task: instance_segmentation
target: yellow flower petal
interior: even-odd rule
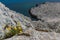
[[[22,31],[18,32],[21,33],[22,33]]]
[[[16,29],[18,28],[14,27],[15,30],[18,30]]]
[[[21,26],[20,22],[17,22],[17,26]]]
[[[22,30],[21,26],[20,28],[19,26],[18,29]]]
[[[11,28],[9,27],[7,28],[5,29],[7,30],[11,30]]]

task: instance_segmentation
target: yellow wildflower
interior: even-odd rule
[[[11,30],[12,26],[10,25],[8,25],[8,29]]]
[[[18,30],[16,29],[18,28],[14,27],[15,30]]]
[[[19,33],[23,33],[21,30]]]
[[[20,22],[17,22],[17,26],[16,26],[19,31],[19,33],[23,32]]]
[[[21,26],[20,22],[17,22],[17,26]]]
[[[22,28],[21,27],[17,27],[17,28],[19,31],[20,34],[22,32]]]
[[[6,30],[11,30],[11,27],[7,27]]]
[[[20,27],[17,28],[20,30],[22,30],[22,28]]]

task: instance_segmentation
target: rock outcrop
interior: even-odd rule
[[[46,3],[42,4],[39,5],[39,6],[35,7],[34,8],[31,8],[30,12],[31,12],[31,15],[35,16],[37,19],[41,21],[37,21],[33,23],[36,27],[39,27],[35,29],[38,29],[39,30],[41,29],[41,27],[46,29],[46,27],[47,27],[47,29],[52,29],[52,31],[55,31],[55,32],[60,32],[60,3],[56,2],[53,3],[52,2],[46,2]],[[46,24],[47,26],[45,26]],[[41,24],[43,24],[41,25]],[[35,23],[35,24],[34,23]],[[44,27],[43,26],[44,26]],[[39,29],[38,28],[39,28]]]
[[[60,40],[60,34],[59,36],[60,33],[50,32],[40,32],[33,29],[27,31],[31,31],[29,33],[32,35],[30,36],[25,36],[23,35],[19,36],[15,36],[11,38],[5,40]]]
[[[32,8],[31,7],[30,13],[31,11],[31,15],[36,16],[38,20],[39,19],[46,21],[50,21],[48,22],[52,21],[50,22],[55,21],[59,21],[60,15],[60,3],[56,2],[55,3],[49,2],[44,3],[46,4],[40,4],[39,6]],[[58,20],[56,20],[57,17]],[[53,19],[54,19],[54,20],[53,21]]]
[[[2,3],[0,3],[0,40],[60,40],[60,35],[59,35],[60,33],[57,33],[54,31],[55,29],[58,29],[59,28],[59,26],[57,27],[57,25],[54,23],[57,22],[58,24],[59,25],[58,20],[55,19],[52,19],[54,21],[55,20],[55,22],[53,22],[51,21],[51,19],[47,21],[45,21],[45,19],[42,21],[41,19],[40,21],[33,21],[29,18],[19,13],[16,12],[9,9],[9,8],[6,7],[5,5],[3,5]],[[5,37],[7,32],[9,33],[10,36],[11,34],[9,30],[12,30],[14,34],[17,32],[17,34],[12,36],[12,37],[5,39]],[[55,18],[55,16],[51,16]],[[42,18],[44,18],[44,16]],[[47,18],[49,18],[48,16]],[[52,22],[52,24],[50,22]],[[8,29],[7,31],[6,29]],[[53,31],[51,31],[52,29]],[[24,32],[22,33],[22,31]],[[56,25],[56,26],[53,25]],[[57,28],[54,27],[57,27]],[[48,21],[50,21],[48,22]],[[51,26],[49,27],[49,26]],[[6,28],[6,27],[8,27]],[[37,13],[37,12],[36,12]],[[44,13],[43,13],[44,14]],[[58,19],[59,19],[59,18]],[[50,24],[49,23],[50,23]],[[11,27],[11,28],[10,28]],[[13,30],[12,30],[13,29]],[[20,30],[19,29],[20,29]],[[54,30],[53,30],[54,29]],[[13,30],[14,30],[14,31]]]
[[[30,24],[31,19],[19,13],[15,13],[17,12],[11,10],[4,5],[0,2],[0,38],[4,38],[6,32],[7,33],[9,29],[10,31],[10,27],[7,31],[6,29],[6,25],[8,25],[13,27],[13,28],[17,26],[17,24],[15,23],[19,22],[20,23],[19,26],[21,24],[22,29],[25,31],[26,29]],[[9,26],[7,26],[7,27],[8,27]]]

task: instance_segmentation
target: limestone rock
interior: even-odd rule
[[[12,25],[11,27],[16,27],[17,24],[15,23],[18,22],[18,23],[21,23],[21,27],[22,27],[24,33],[28,33],[23,35],[15,35],[12,37],[11,38],[8,38],[3,40],[60,40],[60,35],[59,35],[60,33],[53,32],[55,31],[55,29],[60,29],[59,27],[59,24],[60,24],[59,20],[56,20],[56,19],[60,19],[58,17],[57,18],[55,16],[56,13],[52,16],[52,20],[50,16],[50,20],[46,21],[49,18],[49,16],[48,17],[46,16],[46,17],[44,16],[44,17],[42,16],[43,19],[44,19],[43,21],[41,20],[40,21],[31,21],[31,19],[21,14],[18,13],[9,9],[9,8],[6,7],[4,4],[0,3],[0,39],[3,39],[5,35],[5,26],[4,25],[8,24],[8,25]],[[53,31],[49,32],[51,28]],[[27,36],[27,34],[29,34],[30,36]],[[47,19],[45,20],[44,17]],[[41,31],[38,31],[38,30],[41,30]],[[38,12],[36,11],[36,13]],[[45,14],[43,13],[43,14]],[[53,18],[55,18],[53,19]],[[37,29],[39,29],[37,30]],[[50,3],[49,3],[50,4]],[[52,3],[53,4],[53,3]],[[48,5],[48,4],[47,4]],[[38,10],[38,9],[37,9]],[[43,11],[42,11],[43,12]],[[50,14],[49,14],[50,15]],[[47,18],[46,17],[47,17]],[[36,29],[36,30],[35,29]]]
[[[60,32],[59,30],[60,30],[60,3],[59,2],[54,2],[54,3],[53,2],[46,2],[47,3],[41,4],[38,6],[37,7],[31,8],[30,12],[31,12],[31,15],[36,16],[38,20],[39,19],[42,23],[40,23],[39,21],[36,21],[35,24],[38,24],[37,26],[35,25],[36,27],[38,27],[37,29],[41,27],[38,27],[38,25],[42,26],[40,24],[44,25],[43,27],[46,28],[46,26],[45,25],[47,25],[47,26],[49,29],[52,29],[53,31],[55,31],[55,32]],[[34,24],[34,23],[33,23]],[[43,23],[43,24],[42,23]]]
[[[48,32],[55,32],[60,33],[60,22],[43,22],[39,20],[40,21],[32,21],[33,27],[35,30]]]
[[[29,30],[32,32],[30,32],[31,36],[23,36],[25,35],[21,36],[15,36],[11,38],[7,39],[4,40],[59,40],[60,38],[60,34],[59,36],[60,33],[50,32],[40,32],[33,29]]]
[[[5,5],[0,2],[0,38],[4,38],[5,34],[5,25],[10,25],[14,27],[16,27],[16,22],[20,22],[21,24],[22,29],[24,30],[29,26],[26,24],[30,24],[31,19],[30,18],[25,16],[21,14],[11,10],[5,6]],[[6,32],[7,32],[7,31],[6,30]]]
[[[46,2],[45,4],[41,4],[38,6],[33,8],[32,7],[30,11],[32,15],[37,17],[37,19],[39,19],[50,22],[55,21],[59,21],[60,19],[59,20],[60,17],[60,3],[56,2],[52,3],[53,2]],[[57,18],[58,20],[56,20]]]

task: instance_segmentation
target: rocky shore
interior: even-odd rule
[[[31,8],[30,13],[31,13],[31,15],[35,16],[38,19],[38,21],[33,21],[29,17],[27,17],[21,14],[9,9],[9,8],[7,8],[5,5],[0,2],[0,40],[60,40],[60,35],[59,34],[60,34],[60,19],[59,18],[60,18],[60,8],[59,7],[60,7],[60,3],[50,3],[48,2],[48,3],[41,4],[38,6],[33,8]],[[6,34],[8,36],[8,38],[6,37]],[[12,36],[12,35],[14,35]],[[8,35],[7,34],[8,34]],[[11,37],[10,37],[11,36]],[[6,38],[5,37],[6,37]]]
[[[31,8],[30,13],[32,16],[35,16],[38,20],[40,20],[40,21],[38,21],[38,23],[36,23],[40,25],[40,21],[41,21],[42,23],[45,23],[45,25],[48,25],[46,27],[53,30],[51,31],[60,32],[59,30],[60,30],[60,26],[59,25],[60,25],[60,3],[59,2],[54,2],[53,4],[52,2],[46,2],[47,3],[41,4],[38,6],[33,8]],[[36,27],[39,26],[37,25]],[[44,24],[43,25],[44,25]]]

